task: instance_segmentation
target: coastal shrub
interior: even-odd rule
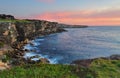
[[[14,52],[7,50],[9,51],[6,51],[2,57],[2,62],[6,62],[4,63],[9,62],[10,62],[12,58],[12,56]]]
[[[0,47],[1,49],[4,45],[4,43],[2,42],[0,42]]]
[[[96,59],[98,60],[93,61],[91,65],[90,69],[96,72],[97,74],[97,78],[120,78],[120,68],[119,63],[120,65],[120,60],[108,60],[100,59]]]
[[[85,67],[78,66],[74,66],[73,68],[72,66],[72,71],[81,78],[96,78],[96,73],[90,69]]]

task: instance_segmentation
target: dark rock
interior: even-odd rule
[[[37,58],[41,58],[39,57],[41,56],[38,55],[30,57],[30,59]]]
[[[114,60],[120,60],[120,55],[113,55],[109,57],[109,59]]]
[[[84,60],[76,60],[71,63],[71,64],[75,64],[83,67],[89,67],[89,66],[93,60],[94,59],[88,59]]]
[[[29,52],[29,50],[27,49],[23,50],[26,52]]]
[[[32,60],[29,58],[27,58],[25,62],[29,64],[35,64],[37,62],[33,60]]]

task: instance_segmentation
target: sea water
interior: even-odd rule
[[[45,36],[39,37],[34,40],[32,40],[32,44],[34,45],[28,44],[23,48],[31,50],[30,51],[30,52],[25,54],[25,57],[28,57],[38,55],[42,58],[48,58],[51,63],[54,64],[68,64],[75,60],[82,59],[90,59],[100,57],[106,57],[115,54],[120,54],[120,27],[116,27],[114,26],[112,27],[97,27],[79,28],[66,28],[67,32],[58,33]]]

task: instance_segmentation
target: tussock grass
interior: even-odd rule
[[[90,69],[96,72],[97,74],[97,78],[120,78],[120,60],[108,60],[100,59],[96,59],[98,60],[94,60],[91,65]]]

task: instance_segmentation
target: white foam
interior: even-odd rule
[[[37,46],[41,45],[41,43],[36,41],[34,41],[32,42],[33,46]]]
[[[51,59],[47,59],[49,60],[51,64],[57,64],[58,62],[57,58],[53,58]]]
[[[25,53],[24,58],[33,57],[31,56],[35,56],[38,55],[32,52],[28,52],[30,53]]]
[[[41,58],[34,58],[30,60],[32,60],[37,61]]]
[[[24,46],[24,50],[25,49],[31,50],[33,47],[29,44],[28,44]]]

